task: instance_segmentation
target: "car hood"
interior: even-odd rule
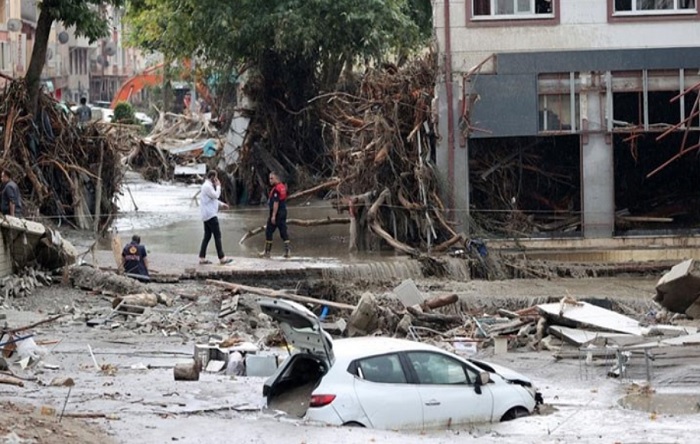
[[[475,359],[469,359],[470,362],[483,370],[496,374],[508,381],[515,382],[519,382],[530,387],[532,384],[531,379],[511,369],[495,364]]]
[[[301,352],[312,354],[322,358],[328,363],[329,369],[334,361],[332,337],[324,331],[317,316],[305,307],[300,304],[290,301],[281,299],[259,298],[258,303],[263,313],[278,321],[287,342]]]

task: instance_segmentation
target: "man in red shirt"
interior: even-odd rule
[[[269,214],[265,230],[266,239],[265,248],[262,254],[263,257],[269,258],[272,246],[273,235],[275,230],[279,229],[280,235],[284,242],[284,258],[290,258],[290,243],[288,235],[286,222],[287,216],[286,200],[287,198],[287,190],[286,186],[280,179],[279,175],[275,172],[269,173],[269,181],[272,188],[270,191],[268,203],[269,207]]]

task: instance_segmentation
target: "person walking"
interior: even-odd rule
[[[233,260],[230,258],[226,258],[224,254],[221,239],[221,233],[217,214],[220,207],[225,209],[229,207],[226,203],[220,201],[221,187],[216,170],[212,170],[207,173],[207,177],[201,188],[200,195],[200,210],[204,226],[204,236],[201,245],[199,255],[199,264],[211,264],[212,262],[206,259],[206,253],[209,242],[213,235],[219,261],[221,265],[230,264]]]
[[[264,250],[260,255],[269,259],[273,242],[273,235],[276,229],[279,229],[280,235],[284,242],[284,257],[289,258],[291,254],[290,242],[289,240],[286,221],[287,221],[287,210],[286,206],[287,192],[286,186],[281,180],[278,173],[272,171],[269,175],[269,182],[272,187],[269,194],[268,204],[269,206],[269,215],[267,220],[265,233],[266,237]]]
[[[146,249],[144,245],[141,245],[141,240],[140,236],[135,234],[132,238],[131,242],[123,248],[122,255],[122,261],[121,266],[124,273],[130,276],[143,281],[149,281],[150,279],[148,270],[149,266]]]
[[[17,184],[12,180],[11,173],[7,170],[2,170],[1,177],[0,179],[3,185],[3,186],[0,198],[0,209],[4,215],[8,215],[16,217],[22,217],[22,210],[23,208],[21,195]]]
[[[85,97],[80,98],[80,106],[76,109],[76,114],[80,123],[85,123],[89,122],[92,118],[92,113],[91,108],[86,105],[87,101]]]

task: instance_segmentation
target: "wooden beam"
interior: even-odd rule
[[[266,288],[255,287],[209,279],[205,282],[238,292],[251,293],[277,299],[288,299],[296,302],[323,305],[334,308],[345,310],[354,310],[355,306],[343,303],[314,298],[275,290]]]

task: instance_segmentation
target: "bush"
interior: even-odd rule
[[[131,104],[126,102],[119,102],[115,107],[112,121],[115,123],[132,124],[136,123],[136,121],[133,108]]]

